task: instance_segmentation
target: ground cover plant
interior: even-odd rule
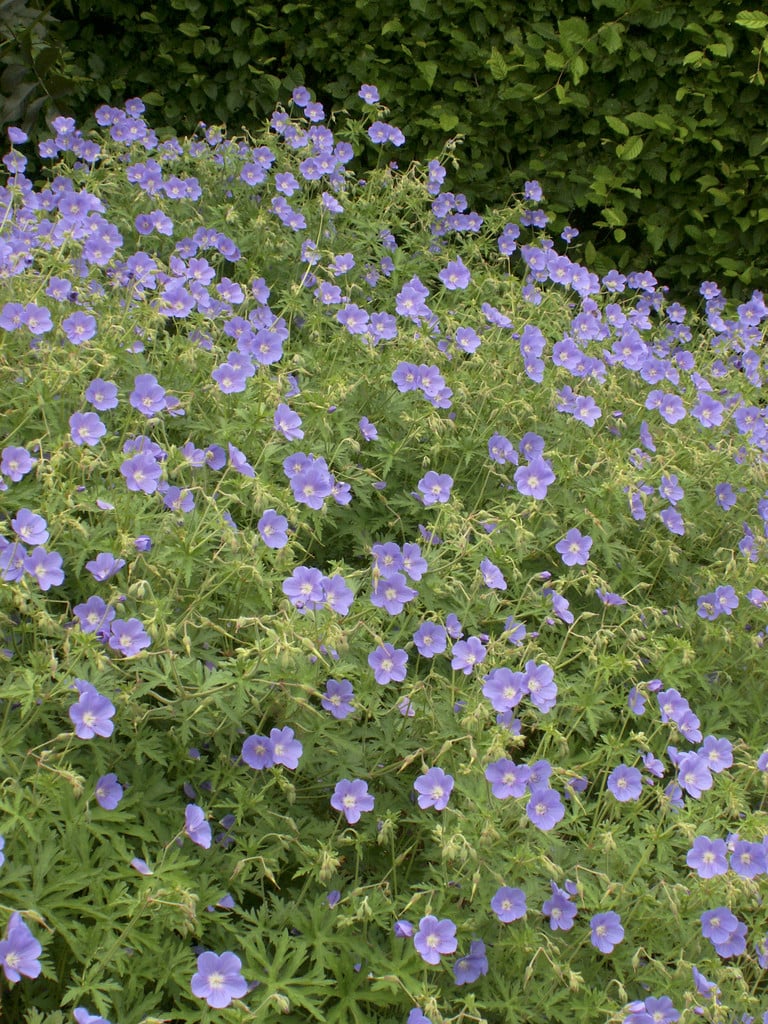
[[[0,788],[0,989],[4,1018],[29,1024],[315,1020],[328,1024],[749,1021],[767,1016],[765,664],[768,427],[763,394],[766,307],[759,293],[730,311],[713,281],[702,284],[700,308],[686,311],[647,272],[594,274],[567,255],[573,232],[548,238],[545,197],[531,180],[514,207],[480,216],[441,187],[450,153],[398,170],[402,132],[388,121],[374,85],[361,87],[370,114],[336,135],[306,89],[256,137],[234,139],[203,125],[194,140],[157,139],[138,100],[96,112],[102,132],[86,137],[64,117],[42,149],[51,177],[37,186],[25,177],[24,132],[12,129],[0,202],[1,589]],[[361,178],[345,170],[364,135],[381,148],[379,162]]]

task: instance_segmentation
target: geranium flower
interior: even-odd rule
[[[502,886],[497,891],[491,901],[491,908],[501,922],[508,923],[520,919],[526,915],[526,895],[521,889]]]
[[[440,961],[440,957],[455,952],[457,947],[456,932],[456,925],[449,919],[439,919],[433,915],[427,915],[420,920],[418,930],[414,936],[414,946],[424,961],[432,965],[437,965]]]
[[[89,684],[85,684],[80,691],[78,701],[69,707],[69,716],[75,727],[75,733],[78,738],[86,740],[90,739],[97,735],[105,738],[111,736],[114,729],[114,724],[111,720],[116,710],[112,702],[97,692],[95,688]]]
[[[184,832],[192,842],[206,849],[210,848],[212,839],[212,831],[202,808],[195,804],[190,803],[185,808],[185,823]]]
[[[611,953],[617,944],[621,942],[624,937],[624,932],[619,914],[612,911],[607,911],[593,916],[590,921],[590,927],[591,931],[590,940],[593,946],[601,952],[605,954]]]
[[[20,981],[22,975],[31,978],[36,978],[40,975],[42,968],[38,958],[42,951],[42,946],[25,923],[20,913],[13,912],[8,921],[4,940],[0,941],[0,962],[7,980],[12,983]]]
[[[197,971],[191,979],[191,990],[193,995],[206,1001],[210,1007],[218,1009],[227,1007],[234,999],[243,997],[248,992],[248,985],[241,973],[241,961],[233,952],[225,952],[220,955],[207,951],[197,958]]]
[[[358,779],[352,780],[342,779],[336,785],[330,802],[333,808],[344,814],[349,824],[357,824],[363,812],[371,811],[374,807],[374,797],[368,793],[367,783],[363,780]]]
[[[414,788],[418,794],[418,806],[423,809],[433,807],[437,810],[443,810],[447,806],[454,784],[454,779],[438,767],[432,767],[422,776],[415,781]]]

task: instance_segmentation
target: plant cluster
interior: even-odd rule
[[[12,127],[0,197],[0,395],[4,412],[0,454],[0,994],[7,1019],[32,1024],[139,1024],[268,1021],[379,1024],[751,1021],[768,1015],[763,977],[768,955],[763,899],[767,873],[765,683],[768,419],[763,398],[766,306],[759,292],[731,310],[713,281],[702,284],[699,309],[683,309],[648,272],[596,274],[572,258],[573,229],[549,238],[540,183],[528,180],[510,208],[483,216],[445,187],[447,155],[401,170],[388,161],[406,142],[371,85],[361,87],[366,116],[336,134],[306,87],[255,136],[234,138],[204,124],[193,139],[157,138],[138,99],[95,111],[100,130],[86,135],[62,116],[39,152],[53,166],[41,187],[26,177],[25,132]],[[364,137],[379,149],[378,163],[359,176],[348,168]]]

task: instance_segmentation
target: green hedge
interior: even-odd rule
[[[461,136],[461,168],[454,169],[450,187],[466,192],[474,203],[501,204],[529,177],[543,182],[550,211],[581,228],[586,257],[599,270],[649,267],[684,292],[711,276],[729,283],[738,296],[765,282],[768,202],[764,197],[767,134],[761,65],[768,15],[725,0],[701,0],[694,11],[688,3],[651,0],[539,0],[484,3],[462,0],[359,0],[355,3],[293,3],[181,0],[162,5],[94,0],[56,0],[51,9],[73,82],[73,106],[85,116],[96,98],[114,104],[140,92],[155,118],[186,132],[198,121],[225,122],[232,130],[257,123],[298,84],[306,84],[336,108],[358,104],[355,94],[361,82],[374,82],[409,139],[402,160],[440,150],[447,137]]]

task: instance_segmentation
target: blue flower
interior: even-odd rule
[[[487,958],[485,954],[485,943],[481,940],[477,940],[470,943],[470,950],[468,954],[456,961],[453,968],[456,985],[468,984],[475,981],[481,976],[487,974],[489,967]]]

